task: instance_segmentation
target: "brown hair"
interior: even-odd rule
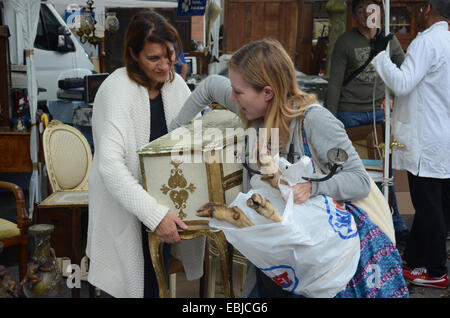
[[[273,91],[273,96],[265,115],[263,128],[267,128],[268,138],[270,138],[270,128],[279,128],[280,144],[285,146],[289,141],[289,132],[288,121],[293,118],[303,115],[307,107],[312,104],[317,102],[316,96],[312,94],[308,94],[300,90],[297,83],[294,65],[290,57],[281,44],[281,43],[273,39],[263,39],[263,40],[251,42],[245,45],[234,54],[228,63],[228,67],[239,73],[247,83],[257,91],[262,91],[265,86],[270,86]],[[249,122],[243,118],[248,128]]]
[[[158,43],[165,44],[167,56],[170,62],[171,60],[171,53],[169,47],[167,47],[166,42],[176,43],[177,45],[176,60],[182,51],[182,44],[177,30],[161,15],[150,9],[146,9],[135,14],[128,25],[124,42],[124,63],[126,67],[128,75],[134,81],[143,86],[148,87],[150,80],[140,68],[138,64],[133,58],[130,52],[130,48],[134,55],[134,56],[138,56],[144,46],[145,42]],[[172,82],[175,77],[173,63],[169,62],[172,64],[169,74],[169,81]]]

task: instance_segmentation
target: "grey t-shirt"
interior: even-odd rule
[[[367,112],[372,111],[373,105],[373,98],[375,95],[375,107],[378,109],[385,96],[385,85],[375,70],[372,64],[370,64],[352,80],[346,86],[342,86],[344,80],[357,69],[364,64],[369,56],[371,50],[370,39],[365,38],[355,27],[342,34],[337,40],[333,49],[331,60],[326,106],[332,114],[336,115],[337,111],[358,112]],[[404,61],[405,55],[396,36],[390,42],[390,51],[392,60],[398,67]]]

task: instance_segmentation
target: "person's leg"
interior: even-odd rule
[[[375,121],[377,122],[384,121],[385,119],[385,114],[383,109],[379,109],[375,111]],[[371,117],[370,115],[370,120],[373,121],[373,111]]]
[[[159,298],[159,289],[157,280],[156,276],[151,259],[150,250],[149,252],[148,234],[146,230],[146,227],[143,223],[141,227],[142,233],[142,239],[144,262],[144,298]],[[170,263],[170,244],[163,243],[163,257],[166,275],[166,279],[168,282],[168,271]]]
[[[447,230],[447,239],[450,239],[450,179],[446,179],[444,182],[444,192],[443,199],[444,213],[444,217],[446,222]]]
[[[408,172],[408,176],[411,198],[415,211],[414,221],[410,232],[410,236],[405,251],[405,258],[410,268],[425,267],[431,277],[439,277],[447,273],[446,260],[446,244],[445,239],[447,231],[444,218],[443,201],[443,188],[444,180],[441,179],[427,178],[415,176]]]
[[[356,126],[365,125],[367,121],[367,113],[361,112],[348,112],[338,111],[336,117],[343,123],[345,128],[355,127]]]

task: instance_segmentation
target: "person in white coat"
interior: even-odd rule
[[[450,16],[450,5],[448,0],[429,0],[421,9],[421,20],[425,30],[417,36],[408,48],[404,62],[399,68],[391,62],[385,51],[381,52],[373,59],[372,63],[384,82],[396,95],[395,108],[393,112],[393,123],[394,139],[404,145],[400,148],[396,146],[393,150],[392,164],[394,169],[407,170],[411,197],[415,210],[414,219],[404,256],[407,265],[403,272],[406,279],[417,285],[439,288],[447,288],[449,284],[448,272],[446,264],[447,253],[446,248],[447,227],[446,222],[450,216],[450,39],[447,20]]]
[[[92,125],[95,151],[89,183],[89,216],[87,246],[87,254],[90,260],[88,282],[115,297],[158,297],[158,287],[148,251],[146,228],[154,231],[163,242],[170,243],[180,242],[177,227],[188,228],[181,220],[165,206],[158,203],[141,185],[141,174],[137,149],[151,141],[167,133],[167,126],[178,113],[184,102],[190,94],[190,90],[182,78],[174,72],[173,66],[176,58],[174,43],[181,47],[181,41],[175,28],[162,16],[150,10],[145,10],[136,14],[132,19],[127,30],[124,45],[124,57],[125,67],[115,70],[102,84],[95,98],[93,110]],[[168,261],[170,250],[165,247],[165,257]]]

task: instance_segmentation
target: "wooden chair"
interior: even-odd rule
[[[0,218],[0,242],[3,242],[4,247],[15,246],[19,246],[19,277],[20,281],[24,278],[27,270],[28,235],[29,220],[28,213],[25,207],[25,201],[23,191],[18,185],[8,182],[0,181],[0,187],[12,191],[16,199],[17,219],[17,223],[14,223],[5,219]]]
[[[378,139],[378,146],[383,147],[385,140],[384,141],[385,132],[385,122],[379,122],[375,124],[375,129],[372,124],[346,128],[347,133],[355,148],[362,159],[370,159],[381,160],[383,164],[380,168],[381,174],[384,166],[384,153],[382,148],[378,153],[376,142]],[[392,187],[389,187],[389,192],[388,201],[391,208],[393,207],[393,198]],[[392,164],[392,156],[389,157],[389,166],[393,165]],[[381,159],[379,153],[383,155]],[[375,132],[376,130],[376,137],[375,139]],[[393,177],[390,174],[389,177]]]
[[[44,152],[45,164],[52,193],[35,208],[35,223],[53,224],[55,228],[50,241],[57,257],[69,257],[72,263],[81,265],[81,261],[84,255],[87,237],[88,205],[88,182],[92,161],[92,153],[89,143],[78,129],[53,119],[44,131],[42,140]],[[71,290],[73,297],[79,297],[79,290],[75,288]]]
[[[379,155],[376,146],[374,130],[374,126],[371,124],[365,125],[347,128],[346,129],[349,138],[353,143],[356,150],[362,159],[373,159],[382,160]],[[384,122],[377,122],[375,128],[376,126],[376,135],[379,144],[384,143]]]
[[[50,183],[53,192],[60,191],[73,191],[78,190],[87,191],[88,187],[88,179],[92,162],[92,153],[88,142],[81,132],[75,128],[54,119],[43,132],[43,143],[45,162]]]

